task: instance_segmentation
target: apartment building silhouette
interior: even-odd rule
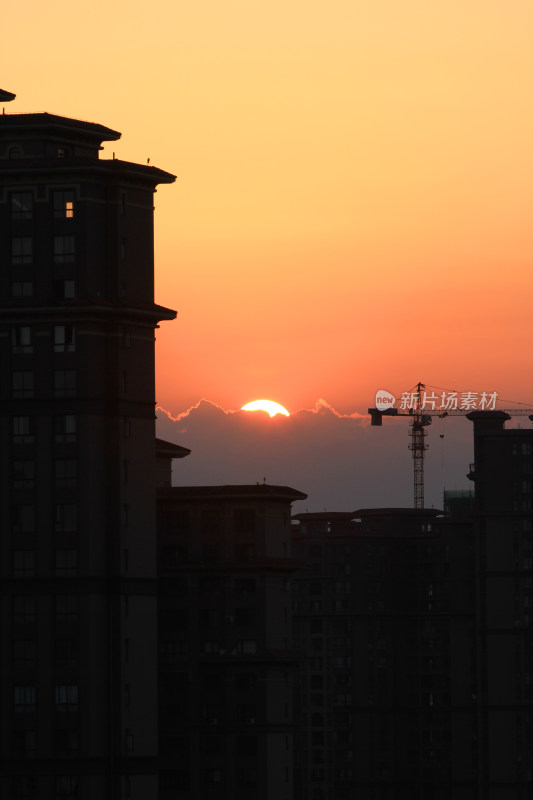
[[[155,186],[173,182],[175,176],[153,167],[98,156],[103,142],[117,141],[121,134],[104,126],[51,114],[15,114],[0,115],[0,359],[1,369],[0,466],[1,594],[0,793],[2,797],[69,798],[145,798],[157,796],[157,640],[154,373],[154,329],[160,320],[173,320],[176,312],[154,304],[153,211]]]

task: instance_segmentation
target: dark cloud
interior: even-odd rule
[[[308,500],[295,505],[295,510],[352,510],[359,507],[411,506],[413,497],[413,474],[411,454],[408,450],[408,420],[386,420],[382,428],[371,427],[367,416],[339,414],[324,401],[319,401],[314,409],[295,412],[289,417],[278,415],[272,418],[262,412],[229,412],[206,400],[201,400],[197,405],[175,417],[158,407],[157,436],[191,449],[191,456],[174,462],[173,481],[176,485],[230,484],[266,482],[272,484],[287,485],[308,494]],[[472,458],[472,424],[462,417],[435,422],[429,429],[429,449],[426,455],[426,506],[441,507],[443,489],[472,488],[465,476]]]

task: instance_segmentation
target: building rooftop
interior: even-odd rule
[[[100,141],[114,141],[120,139],[121,133],[100,124],[61,116],[44,112],[36,113],[21,113],[0,115],[0,130],[7,130],[11,133],[17,130],[21,133],[28,132],[34,129],[45,130],[49,133],[56,132],[63,134],[67,131],[80,133]]]
[[[160,490],[160,496],[177,500],[203,500],[218,499],[222,500],[248,498],[252,500],[280,500],[293,501],[306,499],[307,495],[289,487],[264,484],[257,484],[253,485],[236,485],[188,486],[171,487]]]
[[[156,443],[156,454],[158,457],[175,458],[183,458],[190,454],[191,450],[189,449],[156,437],[155,441]]]

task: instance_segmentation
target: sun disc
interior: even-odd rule
[[[242,406],[240,410],[249,411],[256,411],[258,410],[267,412],[272,417],[277,414],[281,414],[285,416],[289,416],[289,412],[280,404],[270,400],[260,399],[248,403]]]

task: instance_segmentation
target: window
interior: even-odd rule
[[[73,263],[75,259],[75,238],[71,235],[56,235],[54,238],[54,263]]]
[[[12,351],[15,353],[29,353],[33,352],[32,329],[30,326],[17,326],[12,328],[11,333],[11,337]]]
[[[256,549],[254,543],[243,543],[235,545],[235,557],[238,562],[246,562],[254,559],[256,554]]]
[[[248,785],[257,783],[257,770],[253,768],[238,768],[236,771],[236,785]]]
[[[55,794],[56,800],[72,800],[78,797],[78,777],[70,775],[61,775],[56,777],[56,792]]]
[[[36,654],[36,645],[34,639],[22,639],[13,641],[12,657],[14,670],[31,668],[35,666]]]
[[[29,504],[22,504],[12,507],[12,529],[13,533],[27,533],[35,531],[35,509],[33,505]]]
[[[35,576],[35,552],[32,550],[17,550],[13,552],[13,577],[18,578],[27,578]]]
[[[58,729],[55,734],[56,748],[56,755],[60,757],[65,757],[76,756],[79,751],[79,734],[77,730],[69,729]]]
[[[13,796],[18,800],[24,798],[36,798],[36,778],[29,776],[16,776],[13,780]]]
[[[58,504],[55,508],[55,530],[59,532],[71,532],[77,529],[77,504]]]
[[[235,532],[238,534],[246,534],[255,532],[256,520],[255,509],[236,509],[234,512],[234,522]]]
[[[235,685],[237,689],[242,690],[257,690],[257,674],[252,672],[253,673],[237,673],[235,676]]]
[[[78,622],[79,616],[79,599],[77,595],[63,594],[55,596],[55,608],[56,622]]]
[[[34,461],[28,460],[18,460],[13,462],[12,474],[13,486],[14,489],[32,489],[35,485],[35,466]]]
[[[54,370],[54,397],[73,397],[76,393],[76,372],[73,370]]]
[[[77,469],[77,463],[75,459],[57,459],[55,462],[55,483],[57,487],[71,487],[76,485]]]
[[[33,196],[31,192],[13,192],[11,195],[11,218],[15,220],[28,219],[32,219],[33,200]]]
[[[74,202],[75,196],[73,190],[53,191],[53,214],[55,218],[66,219],[72,219],[74,216]]]
[[[35,756],[36,744],[36,735],[34,730],[14,730],[11,735],[12,737],[12,747],[13,755],[17,758],[31,758]]]
[[[54,352],[75,352],[75,325],[54,325]]]
[[[36,613],[35,597],[30,595],[16,595],[13,599],[13,623],[16,625],[23,625],[35,623]]]
[[[242,578],[235,580],[235,594],[243,596],[250,596],[255,594],[256,590],[256,578]]]
[[[54,280],[53,284],[54,294],[55,299],[71,299],[75,297],[75,281],[71,280]]]
[[[78,710],[78,685],[56,685],[55,690],[55,704],[57,712],[74,712]]]
[[[12,373],[12,394],[13,398],[29,398],[34,397],[34,373],[31,371],[17,371]]]
[[[55,442],[72,442],[76,440],[76,419],[75,415],[69,415],[58,415],[54,417]]]
[[[236,645],[236,652],[240,654],[255,654],[257,651],[257,640],[239,640]]]
[[[14,687],[14,709],[15,713],[31,713],[35,711],[35,701],[36,693],[34,685],[20,685]]]
[[[24,237],[12,237],[11,242],[11,260],[12,264],[31,264],[33,259],[33,243],[31,237],[26,236]]]
[[[71,549],[59,549],[55,551],[55,573],[57,577],[64,577],[75,576],[78,571],[78,554],[77,550]]]
[[[56,667],[60,669],[67,669],[75,667],[78,665],[78,643],[77,639],[69,638],[67,639],[57,639],[55,643],[55,659]]]
[[[12,429],[13,433],[13,441],[18,444],[26,444],[29,442],[33,442],[33,437],[31,431],[31,417],[13,417],[13,425]]]
[[[16,281],[11,283],[11,291],[12,297],[31,297],[33,294],[33,283],[30,281]]]

